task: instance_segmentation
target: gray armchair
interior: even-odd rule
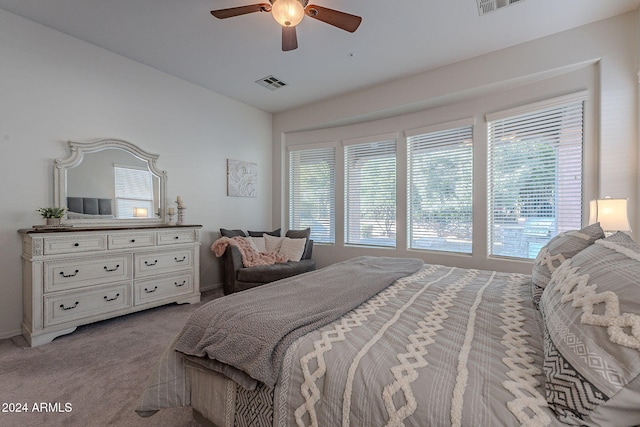
[[[313,248],[313,240],[308,240],[302,257],[300,261],[275,264],[266,266],[244,267],[242,261],[242,257],[237,247],[233,245],[228,245],[225,252],[222,256],[224,280],[223,287],[225,295],[248,289],[288,277],[315,270],[316,265],[315,261],[311,259]]]

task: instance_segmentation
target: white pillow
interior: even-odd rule
[[[304,252],[305,247],[307,238],[296,238],[298,239],[284,237],[282,241],[281,246],[279,252],[282,255],[286,256],[288,260],[296,262],[300,261]]]
[[[265,241],[264,237],[249,237],[245,238],[248,239],[252,246],[257,252],[262,253],[267,252]]]
[[[284,237],[278,237],[267,234],[263,234],[263,237],[265,241],[266,251],[264,252],[279,252],[281,246],[284,239]]]

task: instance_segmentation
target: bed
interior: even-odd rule
[[[137,413],[148,417],[162,408],[191,405],[196,420],[208,426],[464,426],[639,425],[640,416],[640,248],[623,232],[604,238],[598,223],[582,230],[560,234],[541,249],[531,275],[467,269],[425,264],[411,259],[360,257],[312,272],[221,298],[198,309],[163,355],[138,402]]]
[[[92,219],[103,218],[105,219],[114,218],[112,210],[112,199],[106,198],[82,197],[67,197],[67,205],[68,209],[67,216],[68,219]]]

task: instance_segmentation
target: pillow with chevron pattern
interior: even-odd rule
[[[565,261],[571,258],[584,249],[593,244],[596,240],[604,238],[605,235],[599,223],[595,223],[580,230],[568,231],[559,234],[553,238],[544,246],[540,250],[535,260],[532,272],[532,294],[534,305],[537,309],[543,291],[551,278],[552,273]]]
[[[633,426],[640,424],[640,247],[626,234],[619,232],[611,236],[597,241],[557,267],[542,294],[540,309],[544,323],[544,367],[546,400],[561,422],[577,425],[599,425]]]

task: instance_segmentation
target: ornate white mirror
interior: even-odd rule
[[[127,141],[115,139],[101,139],[87,143],[68,141],[70,156],[64,159],[56,159],[54,166],[54,198],[55,206],[68,208],[64,223],[71,224],[94,225],[157,224],[165,222],[166,185],[167,177],[166,172],[158,169],[156,163],[159,155],[149,153]]]

